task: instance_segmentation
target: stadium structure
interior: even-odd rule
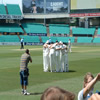
[[[90,4],[90,0],[13,0],[15,1],[7,0],[1,0],[0,3],[0,45],[19,45],[20,43],[20,38],[24,38],[25,45],[41,45],[46,42],[49,38],[50,37],[53,43],[54,42],[57,40],[66,43],[67,43],[69,38],[70,39],[73,44],[78,44],[82,43],[83,44],[99,44],[100,42],[100,1],[98,0],[92,0]]]

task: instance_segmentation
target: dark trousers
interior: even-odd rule
[[[21,44],[21,49],[24,49],[24,46],[22,41]]]

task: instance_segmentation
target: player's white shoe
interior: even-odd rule
[[[26,92],[24,92],[24,95],[30,95],[30,93]]]

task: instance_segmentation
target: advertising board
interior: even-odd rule
[[[68,13],[69,7],[69,0],[23,0],[23,13],[35,13],[33,14],[40,13],[44,13],[44,11],[45,9],[45,13]]]

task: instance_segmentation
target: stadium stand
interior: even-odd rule
[[[42,25],[44,24],[31,23],[22,23],[22,26],[27,34],[29,35],[33,35],[37,36],[35,35],[42,36],[46,36],[47,34],[46,30],[46,26]]]
[[[91,43],[93,39],[93,37],[77,37],[77,43]]]
[[[0,42],[5,43],[5,42],[12,43],[20,43],[20,40],[18,36],[16,35],[0,35]],[[24,38],[24,42],[25,44],[28,43],[40,43],[39,37],[37,36],[30,36],[24,35],[20,35],[21,38]]]
[[[6,7],[7,5],[8,14],[11,15],[22,15],[19,5],[15,4],[7,4]]]
[[[100,43],[100,37],[96,37],[95,39],[94,37],[93,43]]]
[[[21,38],[24,38],[24,42],[31,42],[36,43],[40,43],[39,36],[32,36],[24,35],[20,35]]]
[[[0,42],[20,42],[20,41],[17,35],[1,35],[0,38]]]
[[[41,36],[42,42],[45,43],[48,39],[49,41],[49,37],[45,36]]]
[[[6,11],[4,4],[0,4],[0,15],[6,15],[7,14]]]
[[[54,42],[54,44],[57,40],[58,42],[57,37],[55,37],[51,36],[50,39],[51,37],[51,42]]]
[[[78,35],[76,36],[81,35],[79,36],[84,35],[92,35],[93,36],[95,32],[95,28],[83,28],[77,27],[79,28],[72,28],[72,32],[73,36]]]
[[[63,43],[68,43],[68,40],[71,39],[71,43],[74,43],[75,39],[75,37],[57,37],[57,40],[60,41],[65,42]]]
[[[98,35],[100,35],[100,28],[98,28],[97,36]]]
[[[18,24],[14,23],[2,23],[4,24],[0,24],[0,32],[4,33],[2,32],[15,33],[17,32],[24,33],[22,29]]]
[[[53,34],[68,34],[69,36],[70,30],[69,25],[65,24],[49,24],[49,31],[50,35]]]
[[[71,39],[71,43],[74,43],[75,39],[75,37],[57,37],[51,36],[53,37],[50,37],[51,38],[51,42],[55,42],[58,41],[58,42],[62,41],[64,43],[68,43],[68,40]],[[49,37],[44,36],[41,36],[42,42],[44,43],[48,40],[49,40]]]

